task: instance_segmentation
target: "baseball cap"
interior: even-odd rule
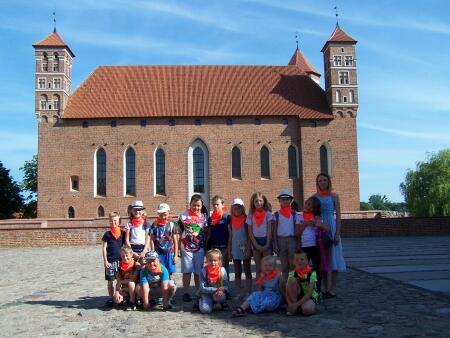
[[[170,211],[170,207],[169,205],[165,203],[160,203],[162,204],[159,204],[157,211],[157,213],[166,213]]]
[[[148,260],[150,260],[159,259],[159,258],[158,254],[154,251],[148,251],[145,255],[144,259],[147,261]]]
[[[243,203],[242,199],[238,198],[235,198],[232,203],[232,205],[239,205],[244,206],[244,201]]]
[[[278,198],[285,197],[287,197],[293,199],[292,193],[287,189],[283,189],[278,196]]]

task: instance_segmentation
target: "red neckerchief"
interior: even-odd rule
[[[326,196],[330,194],[330,191],[327,189],[319,189],[319,195],[322,196]]]
[[[156,274],[161,274],[162,272],[161,264],[158,264],[156,268],[150,269],[149,270],[151,273]]]
[[[120,237],[121,233],[121,231],[120,227],[116,226],[111,226],[110,229],[110,231],[112,235],[116,240]]]
[[[265,219],[266,215],[266,210],[264,209],[260,210],[262,211],[256,210],[254,210],[253,215],[253,219],[254,217],[256,227],[260,227],[263,223]]]
[[[290,218],[292,214],[292,209],[290,204],[289,206],[285,207],[281,207],[279,211],[281,215],[282,215],[286,218],[288,219]]]
[[[300,278],[302,279],[306,279],[309,272],[313,271],[312,270],[311,266],[308,264],[303,268],[295,268],[295,271]]]
[[[126,263],[125,261],[121,261],[120,264],[120,268],[122,272],[126,272],[130,270],[134,265],[134,260],[130,260],[130,262]]]
[[[303,217],[304,221],[313,221],[314,219],[314,214],[312,212],[308,211],[303,211]]]
[[[195,213],[190,209],[186,210],[188,211],[188,214],[191,219],[195,221],[196,220],[199,218],[200,218],[201,214],[201,212],[199,213]]]
[[[264,273],[266,272],[261,272],[261,276],[256,280],[256,284],[261,284],[265,281],[271,280],[272,279],[276,277],[279,273],[279,271],[275,269],[274,269],[268,274]]]
[[[157,223],[158,226],[161,227],[166,225],[169,221],[168,219],[166,220],[162,220],[158,218],[156,223]]]
[[[239,230],[242,225],[244,222],[246,217],[242,214],[238,216],[233,216],[231,217],[231,221],[232,229],[237,230]]]
[[[141,217],[137,218],[138,217],[134,217],[131,219],[131,223],[134,228],[138,228],[138,227],[142,226],[143,223],[144,225],[145,219]]]
[[[224,212],[224,211],[223,207],[220,211],[215,209],[213,211],[211,214],[211,223],[213,226],[217,225],[217,223],[222,219]]]
[[[220,266],[214,267],[207,265],[206,267],[208,279],[211,284],[216,284],[220,276],[220,272],[221,268]]]

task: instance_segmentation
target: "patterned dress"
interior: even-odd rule
[[[322,196],[319,194],[314,195],[320,200],[321,204],[321,214],[322,222],[330,227],[333,240],[336,233],[336,225],[335,212],[334,199],[332,195]],[[336,245],[332,244],[329,249],[330,250],[329,263],[330,270],[334,271],[345,272],[346,270],[346,266],[343,254],[342,241],[341,241]]]
[[[282,297],[279,288],[280,281],[281,275],[277,274],[279,275],[269,280],[265,280],[263,283],[263,291],[255,291],[246,299],[254,313],[259,313],[265,311],[274,311],[280,306],[282,301]]]

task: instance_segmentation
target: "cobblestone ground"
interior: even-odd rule
[[[176,297],[178,309],[170,312],[155,311],[149,312],[127,312],[103,307],[106,300],[106,284],[103,279],[100,246],[85,247],[10,249],[0,249],[0,260],[2,264],[0,279],[0,337],[53,336],[109,337],[118,336],[189,337],[209,336],[246,337],[256,336],[277,337],[285,336],[320,337],[384,336],[391,337],[406,337],[427,336],[450,337],[450,297],[420,289],[353,269],[341,275],[337,298],[327,300],[320,308],[317,314],[310,317],[286,317],[283,309],[273,314],[252,315],[232,320],[229,311],[222,311],[207,315],[192,312],[192,303],[181,304],[180,294]],[[176,273],[177,284],[181,286],[181,275]],[[230,301],[230,309],[237,305],[237,301]]]

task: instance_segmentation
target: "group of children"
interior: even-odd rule
[[[338,196],[331,189],[331,180],[327,174],[319,174],[316,179],[317,193],[305,201],[303,212],[299,213],[292,207],[293,195],[285,189],[277,196],[280,204],[279,210],[273,213],[266,197],[260,191],[251,196],[248,215],[245,210],[244,202],[239,198],[234,198],[228,214],[221,196],[216,195],[211,199],[212,211],[209,216],[202,212],[204,203],[200,195],[194,194],[191,198],[188,208],[180,214],[176,224],[171,218],[169,205],[162,203],[157,210],[158,218],[152,223],[148,222],[144,204],[140,201],[134,201],[129,221],[121,231],[119,213],[110,213],[110,230],[103,235],[103,258],[109,296],[108,305],[125,304],[127,310],[134,310],[139,302],[146,310],[160,301],[163,311],[172,308],[176,289],[172,276],[176,269],[175,264],[180,256],[183,287],[183,302],[194,300],[189,291],[192,273],[196,289],[194,307],[203,313],[210,313],[216,308],[223,308],[231,297],[229,282],[229,262],[233,261],[235,281],[233,295],[245,301],[232,312],[233,316],[243,316],[249,309],[253,312],[274,311],[285,301],[288,316],[300,312],[306,315],[313,314],[321,296],[331,298],[336,296],[337,273],[346,269],[340,239],[340,213]],[[256,292],[252,287],[251,260],[253,256],[256,269]],[[281,272],[277,270],[274,252],[281,260]],[[332,271],[331,285],[328,282],[328,271]],[[244,291],[242,283],[242,271],[245,276]]]

